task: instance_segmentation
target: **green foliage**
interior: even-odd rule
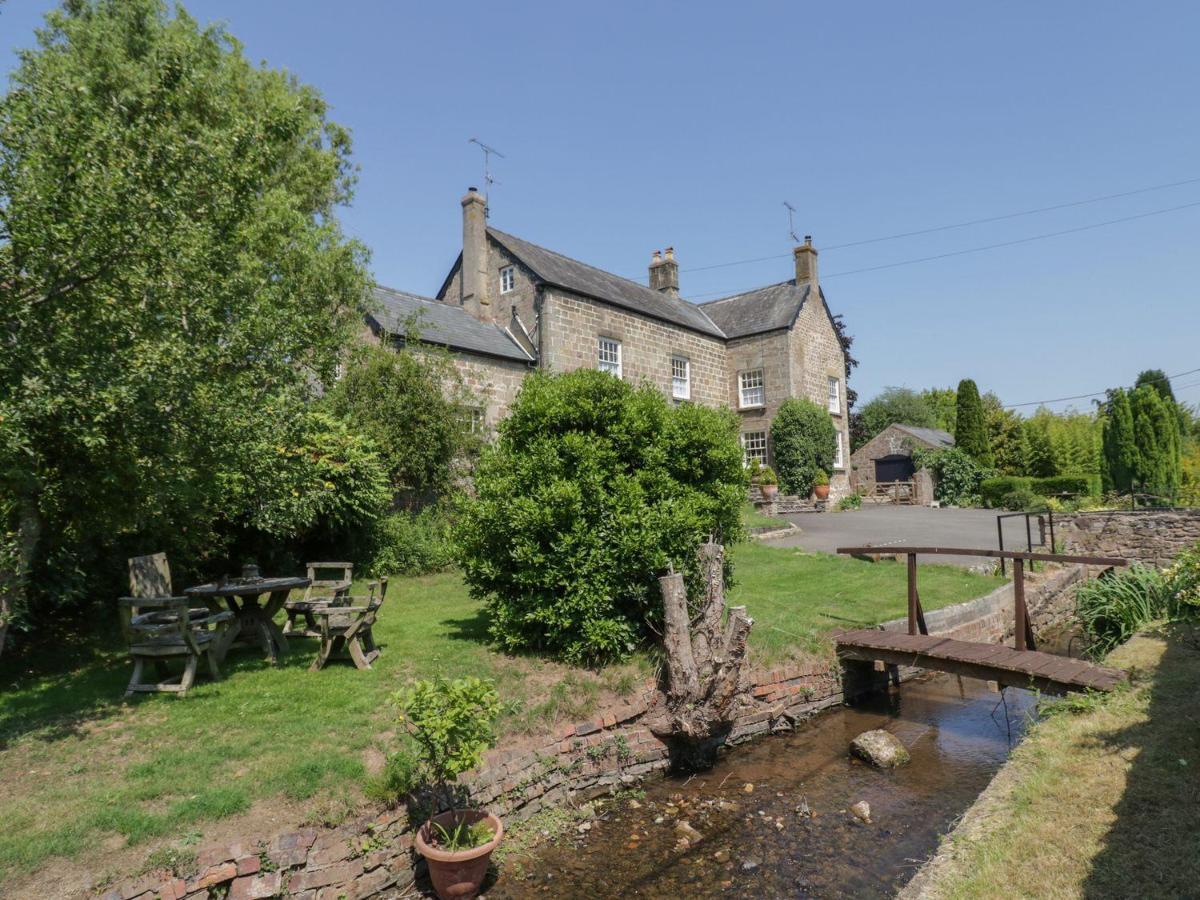
[[[1138,467],[1138,450],[1135,436],[1133,414],[1128,392],[1121,387],[1108,391],[1102,441],[1104,464],[1103,476],[1105,489],[1120,492],[1130,492]]]
[[[933,413],[935,419],[931,426],[955,435],[957,410],[957,392],[951,388],[930,388],[920,392],[919,396]]]
[[[111,596],[129,551],[166,550],[177,568],[221,554],[240,524],[257,515],[250,493],[229,487],[261,462],[271,437],[300,414],[319,384],[332,382],[340,351],[361,315],[367,282],[364,247],[343,237],[335,209],[350,200],[354,176],[348,132],[327,120],[324,100],[288,73],[253,66],[220,27],[201,28],[183,11],[171,13],[161,0],[77,0],[49,13],[35,49],[22,53],[0,104],[0,312],[7,338],[0,359],[0,493],[19,500],[23,535],[31,541],[30,602],[45,606],[79,598]]]
[[[1194,617],[1200,614],[1200,542],[1179,554],[1163,574],[1175,606],[1173,614]]]
[[[505,650],[545,650],[574,662],[599,661],[623,656],[652,634],[652,626],[662,618],[658,578],[671,566],[684,574],[693,590],[700,585],[696,549],[711,535],[731,546],[742,534],[740,512],[746,484],[735,415],[686,403],[671,408],[661,393],[648,386],[636,388],[603,372],[580,370],[562,375],[535,374],[527,378],[508,418],[501,423],[497,441],[483,452],[475,476],[476,496],[464,500],[455,531],[471,595],[488,602],[491,634]]]
[[[1181,458],[1181,487],[1178,501],[1181,505],[1190,506],[1200,506],[1200,442],[1192,442],[1186,454]]]
[[[446,828],[438,823],[433,823],[436,831],[436,841],[440,849],[450,852],[460,852],[482,846],[491,841],[495,834],[488,822],[484,819],[470,824],[465,821],[458,821],[451,828]]]
[[[860,408],[859,414],[865,438],[863,442],[872,439],[891,424],[904,424],[919,427],[939,427],[937,414],[924,395],[907,388],[890,386]]]
[[[1081,496],[1098,497],[1101,489],[1100,476],[1093,474],[1067,474],[1033,479],[1032,487],[1035,492],[1049,496],[1058,496],[1066,494],[1076,497]]]
[[[778,478],[774,470],[769,466],[763,466],[759,471],[757,477],[757,483],[764,485],[778,485]],[[756,464],[759,461],[755,460]]]
[[[391,574],[418,575],[448,570],[456,563],[451,519],[444,505],[428,506],[420,511],[399,510],[378,519],[366,530],[350,555],[364,565],[369,573],[375,576]]]
[[[415,791],[421,786],[422,776],[419,760],[411,747],[406,745],[388,754],[383,771],[368,779],[364,786],[364,792],[368,799],[391,806]]]
[[[814,479],[814,486],[825,486],[830,483],[829,474],[823,470],[819,470]]]
[[[859,494],[855,493],[844,497],[839,501],[838,506],[839,511],[845,511],[859,509],[862,505],[862,499]]]
[[[1182,482],[1182,454],[1184,441],[1180,431],[1181,418],[1176,404],[1162,395],[1159,385],[1144,384],[1129,392],[1119,388],[1109,391],[1103,439],[1105,487],[1122,493],[1132,491],[1148,493],[1169,499],[1175,497]]]
[[[1099,578],[1085,582],[1076,590],[1076,615],[1091,640],[1089,651],[1095,658],[1102,658],[1115,647],[1125,642],[1144,626],[1170,614],[1175,609],[1171,588],[1163,574],[1152,568],[1137,564],[1124,571],[1113,571]]]
[[[1032,493],[1033,479],[1025,476],[1000,476],[985,479],[980,482],[978,489],[978,493],[984,505],[991,508],[1005,508],[1004,498],[1012,494],[1022,491]]]
[[[1162,400],[1172,403],[1176,401],[1170,381],[1163,369],[1148,369],[1139,373],[1135,381],[1135,389],[1144,386],[1152,387]]]
[[[1003,407],[998,397],[991,391],[982,396],[989,443],[992,449],[994,466],[1002,474],[1021,474],[1027,471],[1029,450],[1022,419],[1015,411]]]
[[[493,681],[473,677],[450,680],[438,676],[431,680],[420,680],[395,697],[401,712],[401,719],[414,742],[421,767],[436,786],[443,789],[461,774],[479,765],[484,752],[495,744],[494,724],[501,708]]]
[[[454,461],[475,450],[476,442],[470,431],[466,408],[470,401],[447,353],[434,349],[393,349],[371,346],[362,348],[328,396],[329,407],[372,438],[382,450],[395,491],[425,495],[443,492],[451,487]]]
[[[1100,470],[1101,447],[1100,424],[1096,417],[1088,414],[1071,412],[1058,415],[1044,408],[1040,408],[1022,424],[1027,447],[1026,463],[1022,473],[1040,477],[1047,477],[1078,473],[1098,474]]]
[[[1013,511],[1032,511],[1043,510],[1047,508],[1047,502],[1045,497],[1037,494],[1028,488],[1022,487],[1004,495],[998,504],[1000,508]]]
[[[788,494],[808,496],[820,473],[827,473],[832,467],[836,453],[837,431],[827,410],[809,400],[789,397],[781,405],[771,426],[771,435],[776,465],[783,491]]]
[[[935,497],[940,503],[951,506],[974,506],[980,503],[979,489],[986,473],[971,457],[958,447],[939,450],[916,449],[912,454],[916,468],[928,468],[935,480]]]
[[[993,456],[988,437],[987,425],[982,402],[975,382],[970,379],[963,379],[959,384],[957,393],[955,445],[984,468],[991,468],[994,464]]]

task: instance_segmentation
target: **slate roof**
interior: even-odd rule
[[[427,343],[443,345],[455,349],[531,363],[532,358],[499,326],[477,320],[460,307],[429,298],[376,285],[372,292],[378,309],[367,317],[380,329],[394,335],[406,335],[407,323],[415,316],[419,339]]]
[[[721,339],[727,336],[700,307],[682,299],[653,290],[648,287],[567,257],[490,227],[487,233],[544,282]]]
[[[942,430],[930,428],[912,426],[901,424],[894,424],[895,427],[931,445],[945,447],[951,447],[955,445],[955,441],[952,435]]]
[[[792,280],[701,304],[700,307],[728,338],[736,338],[791,327],[812,288],[809,283],[799,286]]]

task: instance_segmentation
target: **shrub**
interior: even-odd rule
[[[1100,496],[1100,475],[1088,474],[1069,474],[1056,476],[1037,478],[1032,479],[1031,487],[1034,492],[1050,496],[1059,496],[1065,494],[1075,497],[1082,496]]]
[[[1005,505],[1005,497],[1021,491],[1033,493],[1033,479],[1025,476],[1001,476],[983,479],[978,486],[978,493],[984,505],[990,508],[1012,508]]]
[[[449,681],[439,676],[432,680],[421,680],[396,695],[395,700],[401,711],[401,720],[414,742],[422,775],[443,795],[448,785],[456,781],[459,775],[479,765],[483,753],[495,743],[494,724],[500,709],[498,694],[492,681],[469,677]],[[397,776],[404,776],[408,761],[400,760],[397,764]]]
[[[819,473],[831,470],[836,453],[837,432],[828,411],[815,403],[806,399],[789,398],[782,403],[771,427],[771,432],[775,461],[782,487],[785,493],[806,496],[811,492]]]
[[[774,470],[770,466],[761,467],[757,480],[760,485],[778,485],[778,478]]]
[[[418,575],[447,570],[456,563],[451,520],[443,507],[435,506],[416,512],[403,510],[395,512],[376,521],[366,533],[362,550],[349,554],[356,559],[364,560],[369,573],[375,576],[393,574]]]
[[[368,779],[363,790],[369,799],[389,805],[394,805],[402,798],[414,792],[421,784],[420,762],[410,746],[404,746],[394,752],[389,754],[382,772]]]
[[[916,449],[913,453],[914,464],[919,468],[928,468],[935,480],[935,498],[943,504],[955,506],[974,506],[980,502],[979,491],[985,472],[969,455],[959,448],[954,447],[941,450]]]
[[[957,447],[965,452],[980,465],[984,467],[992,467],[993,458],[982,400],[975,382],[970,379],[964,379],[959,383],[957,395],[955,440]]]
[[[1014,511],[1033,511],[1046,509],[1046,498],[1038,495],[1028,488],[1022,487],[1003,496],[1000,501],[999,508]]]
[[[1168,585],[1174,607],[1171,611],[1174,615],[1184,614],[1194,616],[1200,613],[1200,542],[1177,556],[1172,565],[1163,573]]]
[[[1091,640],[1089,651],[1098,659],[1127,640],[1142,627],[1168,614],[1172,605],[1171,590],[1164,575],[1153,568],[1136,564],[1124,572],[1112,572],[1080,585],[1076,593],[1076,615]]]
[[[862,504],[862,499],[860,495],[856,493],[843,497],[839,502],[837,508],[841,511],[845,511],[859,509]]]
[[[741,511],[746,484],[735,414],[688,404],[673,407],[651,386],[636,388],[603,372],[580,370],[562,375],[531,374],[492,446],[485,450],[475,473],[476,496],[465,500],[454,530],[471,595],[487,603],[492,637],[507,651],[542,650],[575,662],[596,662],[624,656],[650,634],[663,613],[657,578],[673,565],[697,589],[700,582],[696,550],[711,535],[729,545],[742,536]]]

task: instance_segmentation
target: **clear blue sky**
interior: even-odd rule
[[[375,277],[385,285],[434,294],[461,244],[459,196],[481,180],[481,154],[466,140],[476,135],[507,154],[496,163],[492,224],[616,273],[642,277],[652,249],[675,245],[685,296],[702,299],[791,277],[785,199],[798,208],[796,229],[822,247],[1199,178],[1200,5],[1184,3],[749,3],[397,3],[380,0],[191,0],[185,5],[202,21],[223,20],[252,57],[290,70],[325,93],[336,119],[352,129],[361,178],[345,227],[371,247]],[[862,364],[852,381],[865,399],[885,385],[951,385],[968,375],[1012,404],[1128,384],[1142,367],[1174,373],[1200,367],[1200,205],[1125,223],[978,253],[857,274],[842,273],[1078,227],[1200,201],[1199,182],[1031,216],[821,253],[823,283],[834,313],[844,313]],[[0,10],[0,69],[12,68],[14,48],[27,46],[49,0],[9,0]],[[1199,373],[1176,381],[1182,400],[1200,401]],[[689,268],[778,254],[785,258],[700,272]]]

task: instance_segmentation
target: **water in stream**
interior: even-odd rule
[[[610,807],[590,828],[503,869],[488,898],[566,897],[570,898],[791,897],[850,898],[891,897],[936,847],[938,839],[984,788],[1032,716],[1033,696],[1017,689],[1006,690],[1007,710],[1000,694],[981,682],[944,675],[909,683],[855,707],[834,709],[800,725],[794,734],[766,739],[732,751],[713,770],[691,780],[668,778],[647,784],[644,798]],[[848,744],[859,732],[882,727],[894,733],[911,750],[912,763],[894,772],[878,771],[848,757]],[[683,819],[703,837],[691,846],[680,846],[677,825]],[[870,804],[872,823],[864,825],[847,810],[860,799]]]

